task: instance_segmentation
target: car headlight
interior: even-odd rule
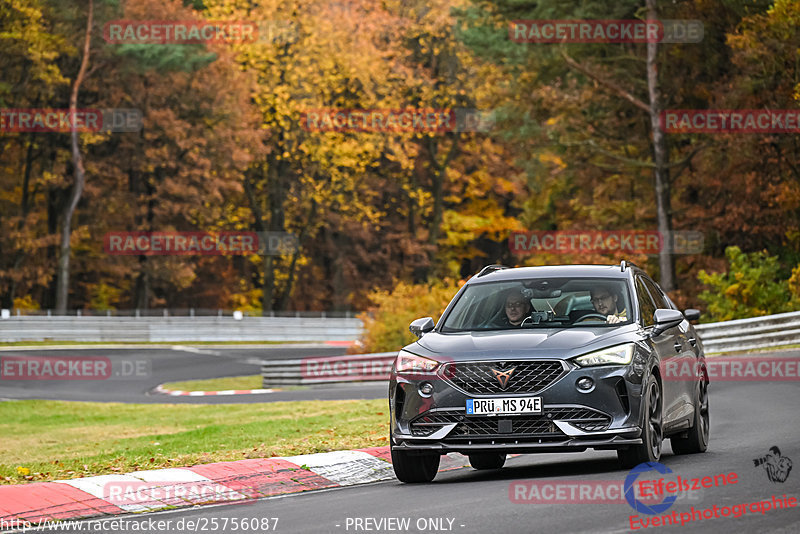
[[[398,373],[430,373],[434,372],[440,362],[431,359],[415,355],[401,350],[398,355],[395,362],[395,368]]]
[[[625,365],[631,363],[635,345],[632,343],[607,348],[597,351],[575,358],[574,361],[582,366],[611,365]]]

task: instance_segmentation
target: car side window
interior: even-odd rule
[[[635,283],[638,303],[643,326],[651,326],[655,323],[653,317],[656,307],[648,291],[643,282],[641,277],[637,277]]]
[[[642,278],[645,285],[649,290],[650,294],[654,301],[657,309],[667,309],[672,308],[667,302],[663,294],[660,290],[652,280],[646,278]]]

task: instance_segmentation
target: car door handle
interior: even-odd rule
[[[680,352],[682,349],[682,345],[680,342],[676,342],[674,345],[676,352]]]
[[[688,340],[690,344],[694,347],[697,345],[697,342],[695,338],[689,338]]]

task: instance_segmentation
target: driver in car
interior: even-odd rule
[[[503,319],[503,326],[520,326],[524,319],[530,315],[532,308],[530,301],[522,293],[520,289],[512,289],[508,294],[505,301],[505,316]]]
[[[627,312],[625,308],[619,309],[619,298],[617,294],[612,292],[606,287],[602,286],[598,286],[590,289],[590,294],[591,302],[596,312],[607,317],[605,321],[609,324],[616,324],[627,320]]]

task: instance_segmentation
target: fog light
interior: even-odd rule
[[[578,389],[584,392],[588,392],[594,388],[594,382],[591,378],[585,377],[580,379],[575,383]]]
[[[419,391],[421,395],[425,396],[429,396],[432,394],[433,390],[433,386],[431,383],[427,382],[423,382],[419,387]]]

